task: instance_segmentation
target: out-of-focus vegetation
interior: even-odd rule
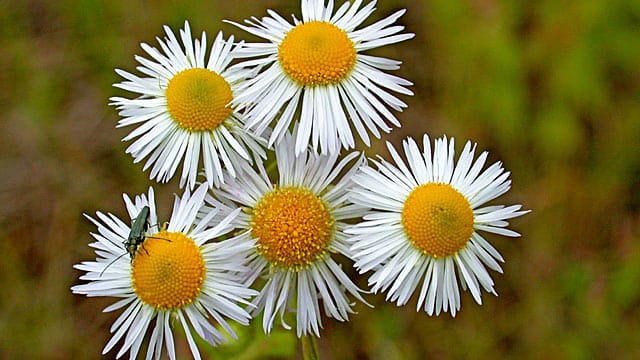
[[[469,138],[491,153],[490,161],[503,161],[512,174],[513,188],[498,204],[521,203],[533,212],[511,223],[523,236],[516,239],[487,236],[506,258],[505,274],[493,274],[500,297],[484,294],[482,307],[475,304],[467,292],[462,297],[462,310],[455,318],[415,313],[415,301],[402,309],[384,301],[384,295],[367,296],[375,308],[357,305],[359,313],[345,324],[326,319],[319,350],[324,359],[519,358],[640,358],[640,233],[640,2],[631,0],[557,1],[545,0],[536,2],[480,0],[380,1],[373,21],[404,7],[409,11],[400,21],[417,36],[412,40],[372,52],[405,62],[398,74],[414,82],[415,97],[405,98],[410,107],[399,116],[404,126],[385,138],[397,144],[406,136],[455,136],[459,147]],[[88,245],[93,227],[80,214],[108,211],[125,216],[121,193],[141,194],[150,183],[140,164],[133,164],[120,140],[130,129],[114,129],[118,114],[107,105],[109,96],[125,94],[110,85],[119,80],[113,68],[135,69],[134,54],[142,54],[139,42],[154,43],[165,23],[176,29],[188,18],[196,34],[205,29],[211,39],[220,29],[241,39],[257,40],[221,21],[263,16],[270,7],[284,16],[300,13],[298,0],[174,1],[126,1],[88,0],[30,1],[0,0],[0,266],[0,359],[96,359],[109,336],[108,329],[118,315],[100,313],[114,299],[75,297],[69,290],[80,274],[71,265],[95,257]],[[296,342],[285,332],[265,338],[258,326],[242,330],[240,341],[216,351],[212,358],[290,358],[296,355]],[[177,183],[156,187],[161,210],[168,214]],[[377,141],[366,153],[387,155],[383,141]],[[189,357],[184,342],[180,342],[182,357]]]

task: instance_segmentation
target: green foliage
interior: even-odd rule
[[[298,340],[294,332],[288,331],[280,327],[276,327],[269,335],[265,335],[263,331],[261,321],[257,319],[248,326],[243,326],[232,323],[232,327],[238,336],[237,340],[230,339],[231,341],[216,348],[213,348],[201,340],[199,343],[199,348],[212,359],[247,360],[270,359],[289,359],[295,356],[298,344]]]

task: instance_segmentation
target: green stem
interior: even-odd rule
[[[317,344],[316,337],[311,335],[303,335],[300,339],[302,345],[303,359],[306,360],[320,360]]]
[[[277,168],[277,161],[274,159],[269,162],[267,161],[266,171],[268,175],[272,175],[272,174]]]

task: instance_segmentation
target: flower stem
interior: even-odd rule
[[[317,344],[316,337],[312,335],[304,335],[300,338],[302,346],[303,358],[305,360],[320,360]]]

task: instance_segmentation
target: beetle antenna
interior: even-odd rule
[[[101,277],[106,270],[108,268],[114,263],[122,257],[128,253],[125,252],[110,262],[100,273],[99,277]]]

